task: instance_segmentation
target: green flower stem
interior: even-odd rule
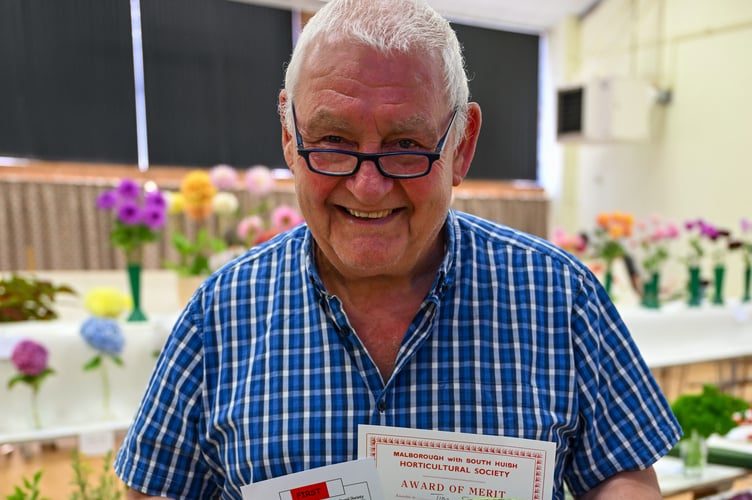
[[[102,377],[103,393],[103,404],[105,417],[109,418],[111,416],[110,403],[110,388],[109,377],[107,369],[105,360],[102,360],[102,363],[100,365],[100,372]]]
[[[604,281],[604,287],[608,295],[612,296],[611,292],[613,281],[613,275],[612,266],[613,262],[611,259],[607,259],[606,261]]]
[[[742,301],[746,303],[752,300],[751,290],[752,280],[752,264],[746,263],[744,271],[744,290],[743,294]]]
[[[32,397],[31,401],[32,415],[34,426],[36,429],[40,429],[42,427],[38,403],[38,395],[39,389],[38,385],[32,385]]]

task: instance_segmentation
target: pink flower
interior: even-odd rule
[[[248,191],[252,194],[261,196],[269,193],[274,186],[275,180],[270,169],[268,167],[261,165],[257,165],[249,168],[245,173],[244,182]]]
[[[236,232],[239,239],[243,241],[248,241],[250,235],[255,235],[261,232],[264,228],[264,222],[261,216],[257,215],[252,215],[243,218],[237,225]]]
[[[584,252],[587,248],[587,239],[581,234],[569,234],[562,228],[555,228],[553,235],[552,242],[561,248],[571,253],[580,254]]]
[[[221,190],[228,190],[233,189],[236,187],[238,176],[236,171],[233,167],[223,164],[219,164],[212,168],[209,173],[212,184],[217,188]]]
[[[40,344],[32,340],[27,339],[20,342],[16,345],[12,353],[11,359],[16,369],[24,375],[33,376],[39,375],[47,368],[48,358],[48,352],[46,348]]]
[[[281,205],[276,207],[271,214],[271,222],[274,229],[278,231],[283,231],[291,228],[303,222],[303,218],[298,212],[298,211],[291,207],[286,205]]]

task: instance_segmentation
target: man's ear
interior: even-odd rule
[[[287,127],[286,116],[285,112],[289,104],[287,100],[286,89],[281,89],[279,96],[279,108],[281,127],[281,135],[283,152],[286,163],[294,175],[294,170],[296,155],[296,146],[294,138]]]
[[[453,167],[453,186],[458,186],[465,177],[469,169],[474,156],[479,134],[481,127],[482,117],[479,104],[475,102],[468,103],[467,119],[464,130],[459,132],[461,134],[454,152]]]

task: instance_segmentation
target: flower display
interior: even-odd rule
[[[605,272],[604,287],[610,295],[613,277],[613,263],[616,259],[624,257],[627,253],[625,247],[627,240],[632,234],[634,219],[631,214],[615,211],[598,213],[596,220],[596,226],[591,235],[588,236],[588,244],[591,251],[592,257],[602,259],[604,263]]]
[[[32,340],[21,340],[14,348],[11,356],[11,360],[16,369],[19,371],[21,376],[37,377],[44,373],[48,368],[48,351],[44,346]]]
[[[106,191],[98,196],[96,206],[101,210],[112,212],[115,216],[114,226],[111,232],[111,240],[113,244],[120,247],[125,251],[126,259],[129,263],[140,263],[142,258],[142,248],[145,243],[156,241],[159,232],[166,223],[166,201],[162,193],[157,189],[150,190],[142,189],[138,183],[131,179],[126,178],[120,181],[116,188]]]
[[[198,169],[188,172],[181,183],[181,191],[167,194],[168,212],[174,219],[186,214],[188,223],[195,225],[195,237],[191,238],[179,231],[173,233],[172,242],[179,255],[178,263],[165,263],[167,267],[177,270],[181,275],[194,276],[207,275],[252,247],[269,239],[275,235],[300,223],[303,219],[295,208],[284,205],[270,209],[267,197],[272,191],[276,183],[272,170],[263,165],[253,165],[241,173],[232,167],[220,163],[207,171]],[[238,190],[250,196],[244,200],[245,208],[241,207],[240,200],[236,194]],[[181,221],[175,220],[175,225],[179,225]]]
[[[118,321],[112,318],[93,316],[83,322],[80,328],[80,334],[87,344],[96,351],[96,355],[83,366],[83,371],[92,371],[99,368],[102,379],[104,412],[106,417],[110,417],[110,388],[109,377],[105,359],[108,358],[118,366],[122,366],[123,362],[120,356],[125,344],[125,338]]]
[[[563,228],[556,228],[553,233],[552,242],[559,247],[576,256],[582,258],[587,250],[588,242],[586,235],[579,233],[570,234]]]
[[[746,217],[743,217],[740,222],[741,236],[736,242],[737,247],[741,250],[743,261],[746,266],[752,265],[752,220]]]
[[[680,234],[679,226],[672,222],[665,221],[656,215],[654,215],[647,221],[641,221],[635,224],[634,237],[641,257],[640,262],[643,270],[647,276],[660,271],[663,265],[670,257],[669,246],[671,242],[677,240]]]
[[[687,305],[700,306],[705,296],[712,297],[712,304],[724,304],[724,288],[727,260],[731,252],[737,251],[741,254],[743,269],[741,302],[752,302],[752,218],[741,217],[739,236],[735,235],[729,230],[716,225],[702,218],[693,218],[679,224],[663,219],[656,214],[637,222],[630,213],[616,211],[598,213],[594,230],[570,233],[560,228],[553,229],[551,242],[581,259],[603,281],[604,287],[609,293],[614,277],[611,272],[613,261],[623,259],[633,289],[639,296],[641,305],[655,308],[659,306],[659,296],[665,298],[687,297]],[[685,267],[687,276],[686,287],[679,290],[675,285],[676,281],[672,268],[668,270],[668,286],[661,283],[664,267],[671,262],[681,263]]]
[[[123,349],[125,342],[125,338],[118,322],[112,318],[92,317],[84,321],[81,326],[80,333],[89,346],[103,354],[115,358],[119,357]]]
[[[631,214],[615,211],[617,212],[605,212],[599,213],[596,219],[596,227],[590,240],[590,245],[596,257],[600,257],[609,263],[620,257],[625,256],[625,250],[624,243],[632,234],[634,222],[634,218]]]
[[[735,249],[738,245],[734,243],[729,230],[719,228],[713,224],[702,219],[697,219],[685,221],[685,229],[688,239],[688,245],[690,250],[686,257],[687,262],[691,266],[701,265],[699,264],[704,257],[709,256],[713,265],[722,265],[728,251]]]
[[[212,201],[218,189],[212,183],[210,174],[202,170],[194,170],[187,173],[180,185],[180,194],[183,198],[182,203],[182,208],[185,214],[190,218],[194,220],[205,220],[212,212]]]
[[[181,183],[179,192],[168,193],[168,211],[175,220],[185,214],[189,222],[195,226],[195,237],[190,237],[177,229],[172,235],[171,241],[179,256],[178,261],[166,263],[167,267],[172,268],[182,275],[193,276],[209,275],[211,269],[209,264],[211,256],[224,250],[227,246],[224,234],[238,210],[239,202],[234,193],[227,191],[220,191],[220,186],[224,189],[230,189],[237,180],[237,175],[232,167],[225,165],[219,165],[208,171],[196,169],[187,173]],[[210,229],[210,217],[217,216],[218,235],[213,235]]]
[[[38,409],[38,395],[41,384],[48,376],[54,373],[54,370],[48,366],[48,350],[41,344],[29,339],[25,339],[20,341],[15,345],[11,354],[11,360],[18,373],[9,379],[7,385],[9,389],[13,387],[18,383],[23,383],[31,387],[32,391],[32,415],[35,428],[41,428],[41,422]]]
[[[246,247],[251,247],[267,241],[276,235],[301,223],[304,220],[297,210],[292,207],[285,205],[281,205],[272,210],[268,222],[259,214],[254,214],[244,217],[238,224],[236,228],[236,233],[239,240],[243,242]]]

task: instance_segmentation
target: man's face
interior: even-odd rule
[[[383,177],[373,162],[365,161],[354,175],[343,177],[329,177],[310,171],[296,150],[295,138],[283,131],[283,142],[286,160],[293,173],[300,207],[326,262],[320,263],[325,270],[330,265],[345,279],[381,277],[404,277],[432,263],[443,244],[441,231],[451,199],[452,187],[462,180],[469,162],[455,159],[454,141],[449,140],[440,159],[434,163],[430,173],[423,177],[401,180]],[[435,59],[402,54],[383,55],[371,49],[345,44],[330,44],[316,47],[305,61],[294,103],[298,127],[305,148],[330,148],[372,153],[404,148],[413,150],[434,151],[452,116]]]

